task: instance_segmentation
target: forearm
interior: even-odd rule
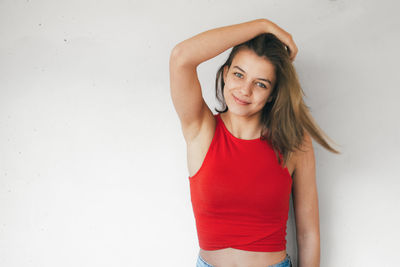
[[[319,267],[320,265],[320,238],[318,234],[314,234],[316,235],[311,235],[306,237],[300,238],[297,239],[298,253],[298,267]]]
[[[184,61],[185,64],[195,66],[218,55],[231,47],[249,40],[258,35],[267,31],[268,21],[265,19],[257,19],[251,21],[217,28],[205,31],[179,43],[175,47],[174,52],[179,55],[179,60]]]

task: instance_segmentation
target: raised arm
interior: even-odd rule
[[[257,19],[251,21],[217,28],[205,31],[179,43],[175,46],[171,55],[171,59],[177,59],[184,62],[187,65],[195,66],[218,55],[228,49],[236,45],[246,41],[262,33],[266,32],[267,24],[264,19]],[[179,58],[174,57],[179,55]]]

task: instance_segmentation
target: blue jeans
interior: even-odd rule
[[[292,262],[290,257],[287,253],[285,259],[278,263],[271,265],[265,266],[268,267],[292,267]],[[198,258],[197,260],[196,267],[214,267],[214,266],[208,263],[198,254]]]

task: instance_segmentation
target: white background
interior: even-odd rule
[[[260,18],[270,19],[292,34],[299,49],[295,64],[306,96],[305,100],[318,124],[340,147],[341,155],[332,154],[314,142],[320,213],[321,241],[321,267],[350,266],[393,266],[397,263],[400,217],[399,146],[399,89],[400,5],[395,1],[316,1],[176,1],[88,1],[0,0],[0,266],[8,267],[21,266],[194,266],[199,249],[190,199],[185,145],[178,118],[170,97],[168,65],[170,51],[175,44],[205,30]],[[198,71],[205,99],[213,111],[217,104],[214,95],[215,73],[228,55],[226,51],[220,55],[200,65]],[[287,228],[288,252],[296,262],[296,247],[292,203]]]

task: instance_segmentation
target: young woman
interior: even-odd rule
[[[257,19],[251,21],[206,31],[177,44],[171,52],[170,61],[170,83],[172,100],[179,117],[187,146],[188,164],[191,198],[200,246],[197,262],[197,267],[243,267],[292,266],[292,261],[286,250],[286,225],[288,217],[290,193],[293,194],[298,252],[298,266],[303,267],[318,267],[320,262],[320,244],[318,198],[315,173],[315,162],[312,138],[331,152],[338,153],[324,140],[326,136],[314,121],[303,101],[303,93],[292,63],[298,51],[291,35],[267,19]],[[214,115],[204,101],[196,70],[199,64],[216,56],[233,46],[227,60],[217,72],[216,85],[216,96],[224,108]]]

